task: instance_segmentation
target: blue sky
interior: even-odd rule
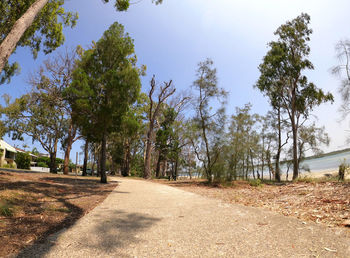
[[[346,0],[310,0],[306,1],[296,0],[193,0],[164,0],[164,4],[157,6],[153,5],[150,0],[144,0],[134,5],[125,13],[117,13],[111,4],[104,4],[98,0],[66,0],[65,9],[79,12],[78,25],[73,29],[65,29],[66,42],[64,47],[73,47],[80,45],[87,47],[93,40],[97,41],[108,27],[116,21],[124,25],[126,30],[135,41],[135,48],[139,64],[147,65],[147,75],[142,80],[144,90],[148,89],[148,82],[154,73],[159,81],[172,79],[177,87],[184,91],[190,90],[190,86],[195,79],[196,64],[208,57],[212,58],[218,71],[219,85],[230,92],[226,113],[233,114],[235,106],[242,106],[250,101],[253,105],[253,111],[263,115],[269,108],[268,102],[253,86],[259,77],[258,66],[267,51],[267,43],[275,38],[273,33],[280,25],[304,12],[311,15],[311,26],[314,32],[311,38],[311,59],[316,69],[307,73],[309,77],[317,86],[333,93],[336,101],[333,105],[327,104],[315,109],[314,113],[318,118],[317,124],[325,127],[331,138],[331,145],[325,151],[345,148],[346,130],[349,126],[349,121],[338,122],[341,116],[338,111],[340,100],[337,90],[340,81],[329,73],[330,68],[337,63],[334,48],[336,43],[341,39],[350,38],[349,19],[350,2]],[[28,49],[18,49],[11,59],[20,62],[22,69],[21,74],[15,77],[10,84],[0,86],[0,94],[8,93],[15,98],[28,91],[29,87],[26,83],[29,72],[37,68],[48,57],[42,54],[34,61]],[[78,142],[73,149],[71,157],[75,160],[75,152],[80,150]],[[27,139],[25,144],[32,145],[31,140]],[[63,151],[57,156],[62,157]],[[4,138],[12,143],[11,139]]]

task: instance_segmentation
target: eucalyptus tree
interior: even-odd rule
[[[11,54],[15,51],[17,47],[22,47],[26,46],[30,47],[34,56],[44,47],[44,53],[50,53],[64,43],[63,26],[68,27],[74,27],[78,18],[78,13],[66,12],[63,7],[65,0],[2,0],[0,4],[0,83],[4,83],[5,81],[9,81],[11,76],[13,76],[18,69],[18,63],[9,64],[8,60]],[[130,0],[114,0],[114,5],[117,11],[126,11],[130,5]],[[162,3],[162,0],[151,0],[156,4]],[[105,3],[111,2],[108,0],[101,0]]]
[[[63,137],[67,123],[64,110],[52,105],[52,101],[56,97],[51,94],[49,95],[41,91],[33,91],[32,92],[24,95],[12,102],[8,96],[5,100],[7,106],[1,110],[5,116],[4,122],[8,131],[14,140],[18,139],[23,141],[23,134],[31,137],[33,142],[37,142],[41,144],[42,148],[50,154],[50,172],[57,173],[56,156],[60,139]]]
[[[123,116],[122,124],[119,130],[111,134],[109,138],[109,150],[111,154],[113,162],[120,167],[121,175],[124,176],[130,176],[131,168],[134,157],[135,156],[131,154],[135,151],[134,148],[138,148],[137,142],[140,138],[144,130],[145,125],[143,123],[144,118],[142,114],[143,108],[143,103],[140,97],[136,104],[132,106],[128,112]]]
[[[158,87],[155,78],[155,76],[153,76],[150,82],[150,89],[148,93],[148,99],[149,103],[147,113],[147,118],[148,126],[146,134],[145,147],[144,173],[144,178],[149,179],[151,176],[151,153],[155,138],[155,132],[154,130],[160,114],[162,108],[168,98],[175,93],[176,90],[173,85],[171,80],[168,82],[164,82],[162,86]],[[155,101],[154,97],[154,93],[158,94]]]
[[[275,33],[278,39],[269,43],[270,48],[259,68],[261,74],[257,86],[263,93],[269,97],[273,108],[275,107],[275,99],[279,100],[277,106],[287,113],[290,123],[293,140],[293,180],[297,179],[299,174],[298,155],[298,129],[309,116],[313,108],[325,102],[333,101],[333,96],[329,93],[325,93],[308,80],[305,71],[315,69],[308,57],[310,52],[310,48],[308,44],[312,30],[309,28],[310,18],[309,14],[301,14],[300,16],[280,26]]]
[[[35,90],[48,96],[47,101],[49,101],[51,106],[56,108],[56,109],[64,112],[66,122],[65,123],[66,127],[64,128],[65,132],[60,140],[65,153],[63,170],[64,174],[68,174],[69,170],[69,158],[73,143],[82,137],[78,133],[78,127],[73,123],[72,114],[72,109],[70,103],[65,99],[64,92],[67,87],[69,87],[72,81],[73,71],[75,68],[75,63],[78,58],[78,52],[82,52],[80,47],[74,50],[67,50],[56,55],[46,60],[42,66],[38,70],[31,74],[29,82]]]
[[[230,146],[229,151],[230,155],[229,160],[229,168],[230,170],[228,180],[237,179],[238,176],[243,177],[247,179],[249,174],[249,169],[254,170],[254,159],[256,159],[259,149],[258,143],[259,141],[259,136],[257,130],[257,124],[259,121],[259,116],[256,114],[252,114],[250,113],[252,105],[249,103],[244,106],[245,107],[239,108],[237,106],[235,114],[231,116],[231,118],[228,135],[229,142]],[[255,176],[254,172],[253,174],[254,178]]]
[[[10,64],[8,60],[11,54],[15,51],[17,47],[30,47],[34,58],[42,48],[45,54],[50,53],[64,43],[63,26],[67,27],[71,27],[75,26],[78,17],[76,13],[66,12],[63,7],[64,0],[3,0],[0,4],[0,82],[3,83],[10,80],[10,77],[18,70],[18,63]]]
[[[83,136],[89,139],[89,141],[101,143],[100,173],[101,177],[101,183],[107,183],[106,170],[106,160],[107,140],[109,135],[121,128],[124,115],[129,111],[131,105],[136,101],[139,94],[141,85],[139,76],[143,71],[136,66],[137,59],[134,50],[134,46],[133,41],[128,34],[124,32],[124,27],[116,22],[111,25],[94,47],[84,52],[73,75],[73,81],[71,85],[66,91],[66,96],[69,100],[72,106],[73,114],[73,119],[80,129]]]
[[[337,57],[340,63],[332,68],[331,72],[335,75],[341,79],[339,90],[340,93],[343,101],[340,111],[341,111],[344,117],[346,117],[350,112],[350,41],[348,40],[343,40],[338,42],[335,49],[336,51]]]
[[[207,179],[211,182],[214,175],[213,170],[221,152],[222,142],[222,134],[224,130],[225,116],[224,105],[227,94],[223,89],[218,87],[217,72],[215,68],[213,68],[213,60],[208,59],[198,64],[198,68],[196,72],[197,78],[193,83],[193,87],[197,93],[194,99],[194,105],[196,113],[195,117],[193,119],[193,128],[197,131],[191,139],[194,150],[198,160],[202,163]],[[216,99],[218,104],[222,106],[215,111],[214,112],[212,107],[215,102]]]
[[[299,131],[298,146],[299,153],[298,158],[298,162],[300,165],[300,162],[304,160],[307,152],[311,151],[312,153],[317,155],[322,154],[322,151],[321,146],[323,145],[328,146],[330,142],[330,139],[328,135],[325,131],[325,127],[317,127],[315,123],[310,124],[312,125],[305,125],[301,126]]]
[[[161,121],[160,126],[160,127],[156,133],[155,149],[158,150],[158,159],[156,169],[156,177],[158,178],[160,177],[161,167],[162,162],[163,164],[163,169],[166,162],[170,149],[174,146],[170,146],[174,143],[172,140],[174,137],[174,130],[173,125],[175,121],[176,117],[176,112],[173,108],[169,107],[166,108],[165,107],[162,113],[163,113],[163,121]]]

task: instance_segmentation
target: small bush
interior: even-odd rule
[[[11,217],[13,216],[13,212],[10,206],[6,203],[0,203],[0,216]]]
[[[303,177],[298,177],[296,181],[297,182],[312,183],[316,182],[317,180],[314,178],[309,177],[305,176]]]
[[[346,163],[346,160],[345,160],[339,165],[338,176],[338,180],[343,181],[344,181],[345,177],[346,174],[349,169],[349,164]]]
[[[249,185],[255,187],[262,186],[263,185],[261,180],[259,179],[254,179],[256,180],[251,180],[249,181]]]
[[[13,164],[5,164],[1,167],[6,168],[15,168],[15,165]]]
[[[48,165],[44,162],[39,162],[38,161],[37,166],[40,167],[48,168]]]
[[[15,161],[17,165],[17,168],[22,169],[30,169],[30,165],[31,159],[30,155],[27,153],[19,152],[16,154],[16,158]]]

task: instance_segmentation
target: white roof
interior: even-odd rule
[[[0,148],[6,150],[10,151],[11,152],[17,153],[16,149],[9,144],[3,140],[0,140]]]

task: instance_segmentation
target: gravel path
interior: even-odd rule
[[[279,215],[260,209],[228,204],[164,185],[139,180],[125,179],[117,179],[120,185],[108,196],[104,202],[70,228],[50,236],[45,243],[40,244],[23,251],[18,257],[173,257],[325,257],[350,257],[350,240],[345,229],[332,229],[313,223],[306,224],[299,220]]]

